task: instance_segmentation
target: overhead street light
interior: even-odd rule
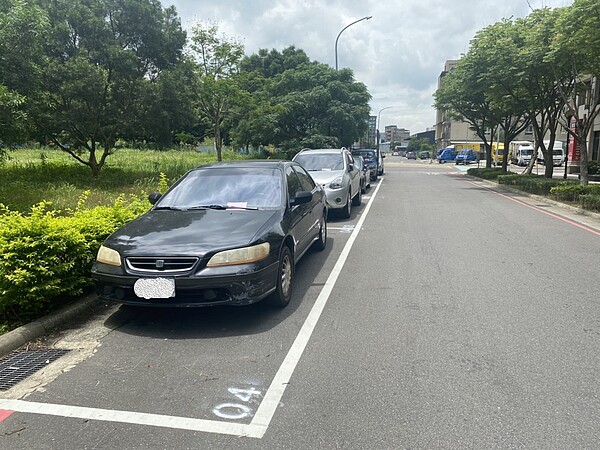
[[[379,130],[380,122],[380,118],[381,112],[388,109],[397,108],[396,106],[386,106],[388,107],[381,108],[378,113],[377,118],[376,126],[377,144],[377,150],[379,150],[380,142],[380,134]]]
[[[362,18],[351,23],[342,29],[337,36],[335,43],[335,67],[337,71],[338,69],[338,65],[337,46],[339,38],[343,31],[344,31],[349,27],[359,22],[364,20],[368,20],[372,18],[372,16],[367,16]]]

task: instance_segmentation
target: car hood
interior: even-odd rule
[[[123,256],[136,255],[160,256],[178,255],[192,255],[201,257],[207,253],[228,248],[241,247],[252,243],[262,231],[272,226],[280,212],[275,210],[192,210],[184,211],[162,210],[153,210],[123,226],[106,240],[105,245],[121,252]]]
[[[324,185],[329,183],[338,177],[343,176],[344,170],[338,171],[310,171],[310,174],[316,183]]]

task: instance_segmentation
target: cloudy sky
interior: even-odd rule
[[[380,129],[392,124],[414,133],[424,131],[435,124],[435,113],[432,105],[438,77],[447,59],[456,59],[468,51],[470,41],[477,31],[504,18],[525,17],[533,8],[569,6],[572,0],[291,0],[162,0],[163,6],[175,5],[184,27],[188,30],[197,22],[214,22],[225,35],[244,44],[246,54],[250,55],[262,48],[279,50],[292,45],[305,51],[310,59],[335,67],[335,41],[341,30],[353,22],[367,16],[373,17],[348,27],[339,37],[337,50],[338,68],[352,68],[357,81],[364,83],[373,97],[370,103],[372,116],[380,114]]]

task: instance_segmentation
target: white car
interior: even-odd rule
[[[332,211],[339,211],[344,218],[349,218],[352,206],[357,206],[361,204],[362,198],[360,180],[360,173],[354,162],[351,152],[344,148],[339,149],[304,149],[294,156],[293,160],[303,166],[310,174],[316,183],[320,184],[324,188],[327,200],[328,209]]]

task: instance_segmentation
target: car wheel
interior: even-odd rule
[[[317,250],[320,251],[324,250],[326,248],[327,238],[327,230],[326,217],[326,213],[324,212],[320,221],[319,228],[319,237],[317,241],[316,241],[314,245]]]
[[[360,206],[362,202],[362,192],[360,188],[357,193],[352,199],[352,205],[355,206]]]
[[[360,191],[361,193],[362,194],[366,192],[366,181],[363,183],[362,183]]]
[[[269,299],[271,304],[274,306],[283,308],[288,305],[291,299],[292,293],[294,270],[294,262],[291,252],[288,247],[284,245],[280,256],[277,274],[276,289]]]
[[[342,209],[341,214],[343,218],[350,218],[351,214],[351,211],[352,201],[350,193],[348,195],[346,204],[344,208]]]

